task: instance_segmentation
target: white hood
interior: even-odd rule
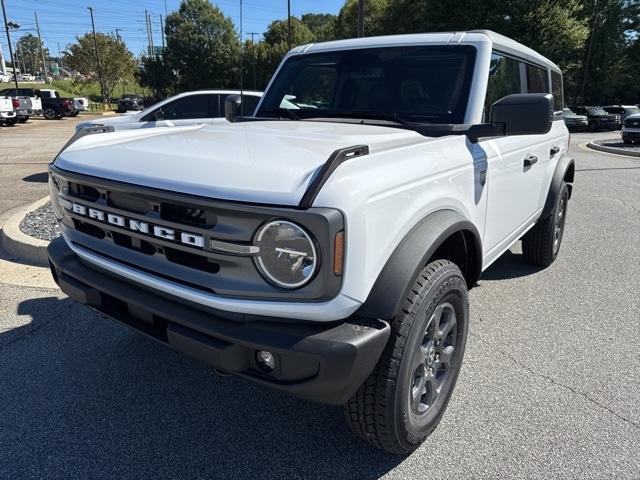
[[[411,131],[386,127],[355,124],[282,120],[278,121],[242,122],[232,124],[119,131],[82,137],[60,154],[54,163],[61,169],[127,183],[186,193],[213,198],[280,205],[294,205],[298,204],[314,174],[327,160],[331,153],[337,149],[363,144],[369,146],[371,154],[393,147],[427,141],[423,136]]]

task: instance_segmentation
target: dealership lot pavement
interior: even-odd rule
[[[439,428],[418,451],[406,458],[392,457],[366,445],[347,431],[340,408],[312,404],[235,379],[218,377],[208,368],[106,320],[67,299],[58,291],[0,284],[0,478],[526,478],[638,478],[640,474],[640,222],[640,159],[618,157],[581,148],[589,139],[614,137],[617,133],[572,135],[572,152],[577,164],[575,188],[560,258],[551,268],[541,271],[522,263],[518,244],[487,271],[471,295],[472,322],[465,361],[451,405]],[[60,146],[73,131],[72,121],[34,123],[8,132],[24,145],[5,154],[7,131],[0,128],[0,213],[46,195],[46,184],[25,178],[41,178],[56,148],[31,145],[43,136]]]

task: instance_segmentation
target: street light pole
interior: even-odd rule
[[[16,64],[14,58],[12,45],[9,30],[7,19],[6,8],[5,10],[4,0],[0,0],[0,3],[2,7],[3,16],[8,45],[11,60],[13,69],[15,87],[19,89],[17,77]]]
[[[97,66],[97,70],[100,86],[101,91],[102,103],[105,103],[105,98],[104,87],[101,70],[97,41],[93,12],[93,7],[86,7],[89,9],[91,18],[92,26],[94,47],[96,59]]]

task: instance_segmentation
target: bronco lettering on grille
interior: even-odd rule
[[[174,241],[197,248],[204,248],[204,236],[195,233],[184,231],[180,231],[164,226],[126,217],[83,205],[83,204],[72,202],[65,199],[60,200],[65,209],[78,215],[86,217],[93,220],[123,228],[165,240]]]

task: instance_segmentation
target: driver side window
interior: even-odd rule
[[[520,62],[512,58],[504,56],[494,52],[491,57],[489,74],[485,102],[485,121],[488,121],[490,110],[493,103],[508,95],[523,93],[522,87]]]

